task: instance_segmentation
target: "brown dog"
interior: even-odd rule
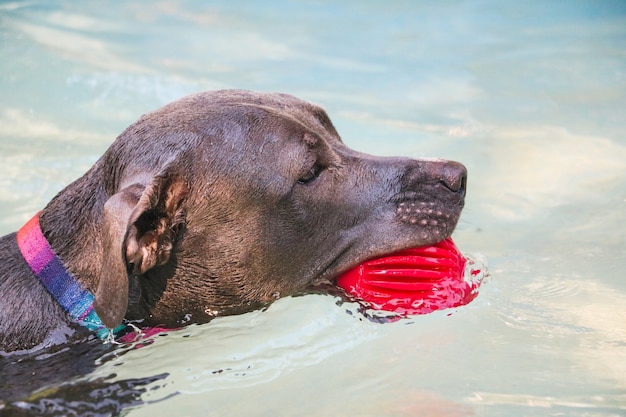
[[[81,325],[88,312],[101,328],[114,329],[125,318],[146,325],[178,326],[190,322],[206,322],[214,316],[242,312],[269,303],[277,297],[297,293],[313,283],[332,279],[343,271],[367,259],[404,248],[435,243],[449,236],[455,227],[464,203],[467,170],[460,164],[451,161],[376,157],[356,152],[344,145],[323,109],[287,95],[230,90],[191,95],[144,116],[127,128],[87,173],[61,191],[25,229],[0,238],[0,351],[8,352],[49,345],[89,334]],[[94,301],[77,314],[71,311],[83,295]],[[42,251],[59,264],[55,268],[38,259]],[[83,290],[81,297],[64,288],[68,284]],[[69,283],[55,284],[59,272]]]

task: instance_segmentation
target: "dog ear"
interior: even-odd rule
[[[98,315],[107,328],[113,328],[121,323],[128,306],[129,274],[141,275],[155,266],[163,264],[169,260],[176,233],[184,223],[184,212],[182,204],[187,194],[187,184],[181,179],[162,174],[158,176],[147,186],[135,184],[129,186],[110,197],[104,205],[103,225],[102,229],[103,253],[102,267],[95,295],[94,307]]]

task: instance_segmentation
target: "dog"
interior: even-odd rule
[[[60,192],[19,231],[0,238],[0,352],[29,351],[98,335],[107,339],[127,320],[141,326],[179,327],[188,323],[204,323],[219,315],[235,314],[256,309],[284,296],[300,293],[311,285],[332,280],[341,273],[370,258],[411,247],[433,244],[450,236],[459,220],[466,192],[467,170],[462,164],[446,160],[372,156],[352,150],[343,143],[324,109],[289,95],[238,90],[227,90],[192,94],[145,115],[121,133],[101,158],[82,176]]]

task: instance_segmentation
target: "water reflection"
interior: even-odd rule
[[[143,113],[194,91],[231,87],[289,92],[324,105],[348,145],[374,154],[445,157],[465,162],[470,172],[467,205],[455,239],[462,251],[486,253],[493,275],[473,304],[450,315],[425,316],[409,324],[372,327],[338,309],[333,299],[297,298],[284,300],[262,326],[248,316],[233,318],[229,328],[205,327],[187,339],[177,333],[98,368],[93,377],[107,377],[112,369],[123,380],[169,373],[166,386],[141,395],[158,399],[172,391],[186,392],[174,398],[137,408],[130,414],[180,414],[180,410],[224,412],[239,409],[242,415],[259,415],[268,395],[277,400],[273,415],[334,414],[382,415],[392,410],[401,416],[430,411],[416,406],[419,401],[435,404],[433,415],[621,415],[625,409],[626,287],[622,276],[626,258],[626,142],[623,134],[626,117],[626,4],[621,1],[576,0],[567,2],[497,3],[492,1],[396,2],[289,2],[242,4],[230,2],[127,2],[94,9],[90,3],[45,4],[36,2],[0,3],[0,208],[0,233],[13,232],[63,186],[86,171],[119,132]],[[311,329],[306,345],[288,338]],[[231,353],[245,354],[249,361],[237,362]],[[246,369],[253,362],[256,373]]]
[[[561,127],[548,126],[505,128],[495,129],[489,133],[493,139],[489,143],[489,150],[485,149],[485,161],[478,191],[477,201],[481,208],[499,220],[509,222],[532,221],[536,218],[544,218],[547,211],[558,208],[567,203],[575,203],[583,205],[604,193],[618,191],[613,188],[626,180],[626,173],[624,169],[626,159],[626,146],[603,137],[585,136],[572,133]],[[492,190],[499,190],[495,194]]]

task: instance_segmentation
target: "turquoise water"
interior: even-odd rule
[[[367,320],[351,304],[338,306],[335,297],[316,295],[281,299],[265,311],[221,319],[154,338],[154,343],[139,349],[106,350],[96,358],[97,367],[65,382],[80,388],[93,381],[120,382],[158,376],[154,382],[144,382],[138,401],[118,406],[128,416],[169,415],[192,416],[626,416],[626,33],[626,4],[622,1],[545,1],[340,2],[283,0],[270,3],[213,1],[99,2],[0,2],[0,234],[15,231],[65,185],[84,173],[121,131],[141,115],[187,93],[218,88],[242,88],[290,93],[324,106],[347,144],[362,151],[383,155],[436,156],[462,161],[470,170],[467,205],[454,239],[462,251],[486,255],[492,273],[475,302],[463,308],[382,325]],[[81,388],[77,402],[89,407],[88,388]]]

